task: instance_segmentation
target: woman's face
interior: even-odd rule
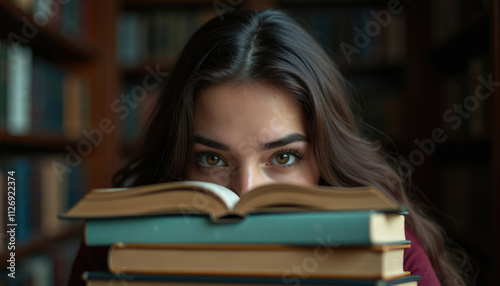
[[[262,84],[249,84],[245,85],[229,84],[210,86],[199,95],[194,115],[194,132],[195,136],[194,153],[195,160],[189,164],[185,178],[191,180],[212,182],[226,187],[241,195],[256,187],[267,183],[282,182],[305,184],[317,184],[319,180],[319,172],[311,143],[307,137],[306,124],[298,105],[292,97],[281,90]]]

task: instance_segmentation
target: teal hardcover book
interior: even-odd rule
[[[172,243],[193,244],[204,243],[227,244],[279,244],[302,245],[316,245],[320,244],[342,246],[372,245],[394,243],[409,243],[405,240],[404,225],[404,216],[400,213],[367,210],[362,211],[314,212],[268,213],[251,214],[236,222],[222,223],[213,222],[208,215],[169,215],[129,218],[107,219],[91,219],[86,223],[85,239],[88,246],[110,245],[116,242],[131,243]]]
[[[211,276],[181,275],[149,275],[113,274],[105,272],[84,272],[83,279],[87,281],[87,285],[98,286],[107,286],[111,282],[131,286],[139,285],[143,286],[164,285],[203,285],[207,286],[224,285],[307,285],[364,286],[416,286],[421,277],[416,275],[408,275],[403,277],[390,280],[374,279],[376,280],[366,279],[317,279],[297,278],[290,280],[280,278],[262,277],[233,277]]]

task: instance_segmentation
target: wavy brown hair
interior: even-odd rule
[[[409,200],[400,177],[386,160],[380,146],[363,137],[358,127],[358,121],[353,113],[343,77],[328,55],[308,33],[283,12],[269,10],[260,12],[240,10],[223,15],[224,21],[215,18],[200,28],[192,37],[183,50],[175,65],[143,137],[142,147],[136,157],[114,176],[115,186],[152,184],[183,179],[183,175],[193,155],[193,112],[196,102],[196,97],[205,87],[226,82],[237,82],[244,83],[257,82],[276,86],[288,92],[299,102],[308,125],[309,134],[321,174],[321,184],[335,186],[353,187],[360,186],[375,186],[408,209],[407,223],[417,234],[428,255],[441,283],[445,285],[465,285],[452,256],[446,249],[446,239],[440,228]]]

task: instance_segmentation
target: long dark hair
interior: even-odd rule
[[[194,34],[180,55],[156,107],[143,138],[142,148],[137,156],[114,176],[115,186],[150,184],[178,180],[182,180],[187,167],[193,156],[193,112],[198,94],[207,86],[227,82],[250,83],[256,82],[277,86],[292,95],[300,105],[308,125],[309,134],[321,174],[321,184],[350,187],[371,185],[376,186],[396,201],[406,206],[410,214],[407,220],[408,225],[414,229],[421,241],[441,282],[445,285],[465,285],[445,247],[445,239],[439,228],[411,203],[407,196],[401,179],[384,158],[380,146],[362,137],[356,118],[352,112],[343,77],[328,55],[308,33],[284,13],[270,10],[259,12],[240,10],[224,15],[224,20],[212,19]]]

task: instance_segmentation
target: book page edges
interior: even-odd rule
[[[177,182],[170,182],[125,188],[117,188],[113,189],[101,188],[97,188],[92,190],[86,195],[86,199],[101,199],[106,197],[113,198],[124,196],[130,196],[141,195],[152,192],[171,191],[179,190],[180,191],[197,191],[209,194],[220,200],[230,209],[239,201],[239,197],[232,191],[222,186],[213,183],[197,181],[181,181]]]
[[[208,214],[213,222],[225,222],[239,220],[245,217],[248,213],[257,212],[283,212],[290,211],[290,206],[269,203],[266,205],[259,204],[257,209],[230,209],[234,205],[238,206],[240,202],[251,200],[256,197],[272,197],[278,194],[284,194],[283,190],[288,191],[304,193],[310,191],[313,197],[318,194],[325,197],[334,199],[338,195],[350,197],[361,197],[365,194],[371,194],[371,198],[375,197],[387,206],[385,210],[403,210],[404,208],[399,206],[376,189],[371,187],[349,188],[340,188],[309,185],[273,184],[260,187],[251,192],[247,193],[240,201],[238,196],[228,189],[212,183],[187,181],[174,182],[136,187],[125,189],[94,189],[72,208],[66,212],[59,215],[59,218],[68,219],[83,219],[119,217],[133,217],[145,215],[149,215],[183,213],[175,210],[126,215],[86,215],[84,209],[79,205],[85,201],[89,203],[94,200],[101,200],[105,197],[111,199],[122,196],[127,197],[142,195],[146,193],[155,192],[160,192],[163,190],[198,191],[215,199],[228,207],[225,211],[202,210],[199,212]],[[335,207],[328,209],[327,207],[315,206],[315,203],[310,205],[295,206],[293,211],[308,210],[351,210],[352,208],[339,209]],[[81,213],[76,211],[82,209]],[[197,210],[193,209],[193,213]]]
[[[383,243],[393,241],[395,240],[402,241],[406,240],[406,237],[404,229],[405,223],[405,216],[400,213],[395,213],[373,212],[370,217],[369,231],[371,239],[375,243]]]
[[[253,191],[246,194],[241,199],[234,208],[234,212],[243,216],[247,213],[256,212],[270,208],[282,206],[292,205],[311,210],[337,211],[346,210],[360,210],[373,209],[387,211],[402,211],[406,209],[390,199],[377,189],[372,187],[348,188],[340,188],[310,185],[269,184],[259,187]],[[357,208],[351,204],[344,205],[341,201],[346,201],[359,202]],[[295,194],[294,197],[287,196],[287,194]],[[276,202],[277,197],[284,200]],[[297,201],[300,196],[301,200]]]
[[[109,194],[105,191],[101,193],[97,189],[82,199],[67,211],[58,215],[59,218],[66,219],[86,219],[109,218],[113,218],[134,217],[148,215],[173,214],[193,214],[197,213],[202,214],[206,214],[215,220],[222,216],[231,213],[231,209],[228,209],[227,203],[234,205],[236,200],[240,198],[230,191],[235,197],[224,195],[225,191],[213,191],[217,188],[211,189],[193,187],[190,182],[190,188],[186,189],[169,189],[168,191],[180,193],[186,193],[190,197],[185,203],[172,205],[168,206],[166,203],[164,210],[159,206],[154,210],[149,209],[142,212],[131,213],[126,210],[114,214],[108,213],[103,213],[99,211],[89,212],[89,206],[106,203],[106,199],[111,202],[117,199],[122,199],[126,201],[134,200],[134,196],[140,196],[145,194],[144,189],[139,189],[139,193],[135,192],[131,194],[123,196],[110,196],[104,195],[104,198],[95,194]],[[207,204],[206,199],[213,200],[216,204],[225,207],[209,208],[203,208],[203,204]],[[154,189],[150,188],[148,192],[162,192],[163,189]],[[199,185],[205,185],[205,183]],[[167,193],[165,196],[169,196]],[[201,194],[202,196],[197,198]],[[95,205],[93,208],[96,209]]]
[[[112,263],[115,258],[115,251],[125,248],[154,249],[194,250],[198,249],[219,250],[225,250],[232,249],[253,251],[256,247],[259,250],[271,250],[275,249],[279,251],[295,250],[312,249],[315,247],[299,246],[267,245],[258,246],[252,245],[231,245],[181,244],[177,245],[159,244],[130,244],[116,243],[112,245],[108,254],[108,265],[112,273],[119,274],[141,274],[164,275],[205,275],[210,276],[214,275],[219,276],[253,276],[253,275],[265,277],[281,277],[281,273],[279,274],[275,273],[239,271],[224,271],[222,268],[221,271],[206,270],[156,269],[125,269],[117,267]],[[352,274],[344,274],[339,273],[325,274],[326,273],[312,275],[311,278],[338,279],[350,279],[354,278],[371,279],[393,279],[405,276],[411,274],[408,272],[398,272],[389,274],[365,274],[361,276],[356,276]],[[408,247],[408,245],[400,245],[396,246],[390,245],[378,247],[377,246],[357,247],[353,247],[356,249],[374,249],[377,251],[401,250]]]

